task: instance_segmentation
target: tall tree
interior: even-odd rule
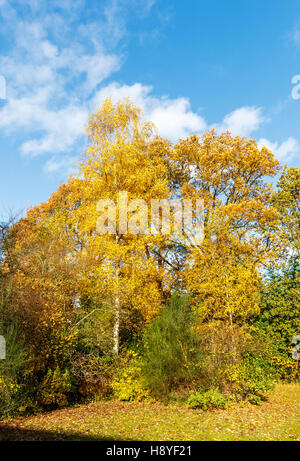
[[[177,188],[184,197],[202,198],[204,202],[204,239],[201,245],[194,245],[190,247],[185,273],[186,287],[193,292],[193,297],[202,319],[221,318],[231,323],[242,319],[258,311],[257,297],[259,285],[257,267],[276,255],[277,247],[278,212],[271,206],[272,186],[265,181],[265,177],[274,176],[279,169],[279,163],[267,148],[258,149],[256,141],[238,137],[232,137],[229,132],[218,135],[213,129],[201,138],[195,135],[179,142],[172,153],[171,167]]]
[[[300,246],[300,168],[292,167],[288,169],[285,168],[277,184],[277,189],[272,198],[273,204],[280,213],[280,219],[285,241],[286,241],[286,251],[285,255],[286,259],[293,259],[296,266],[298,265]],[[288,263],[291,264],[292,260]]]
[[[128,101],[121,102],[114,105],[110,100],[106,100],[101,110],[97,111],[91,116],[88,127],[89,146],[80,163],[78,178],[82,179],[72,201],[79,203],[76,213],[78,220],[77,230],[83,245],[80,257],[82,291],[92,298],[113,306],[114,314],[113,341],[114,352],[118,354],[119,344],[120,321],[126,321],[126,312],[134,309],[141,313],[145,320],[152,318],[156,313],[164,297],[164,290],[170,289],[166,282],[167,275],[164,267],[159,264],[158,257],[165,240],[163,236],[150,234],[148,215],[141,215],[144,203],[150,208],[151,198],[169,198],[168,171],[165,161],[165,157],[170,148],[169,142],[161,138],[153,136],[153,128],[151,124],[142,121],[140,111]],[[108,211],[99,205],[99,200],[111,200],[112,222],[109,221]],[[106,233],[97,232],[96,225],[100,218]],[[126,231],[126,221],[130,230]],[[144,227],[145,233],[139,233]],[[118,222],[114,224],[115,216]]]
[[[275,266],[268,272],[263,289],[262,315],[260,321],[261,324],[269,328],[278,335],[279,341],[286,346],[290,344],[294,335],[299,334],[300,330],[300,262],[299,254],[300,246],[300,168],[292,167],[288,169],[285,168],[277,184],[277,190],[272,197],[272,201],[274,205],[279,212],[280,220],[280,227],[282,238],[285,243],[281,257]]]

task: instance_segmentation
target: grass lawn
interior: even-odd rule
[[[300,385],[290,384],[278,385],[268,401],[259,406],[248,405],[238,408],[205,412],[198,410],[191,410],[182,405],[173,405],[165,406],[157,404],[109,402],[100,402],[68,408],[38,415],[8,420],[0,424],[0,440],[141,440],[167,441],[176,440],[206,440],[300,440]]]

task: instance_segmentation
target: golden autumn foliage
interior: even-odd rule
[[[264,181],[266,177],[274,176],[279,171],[279,163],[267,148],[258,149],[256,141],[238,137],[233,138],[228,131],[219,135],[213,130],[201,138],[194,135],[185,140],[180,140],[172,152],[171,159],[172,168],[182,195],[204,200],[204,242],[199,246],[193,247],[189,253],[188,262],[185,272],[186,286],[192,292],[202,319],[210,319],[214,317],[233,321],[241,319],[258,312],[259,277],[258,272],[259,266],[266,263],[276,257],[279,243],[277,234],[278,224],[278,214],[275,208],[271,206],[272,186]]]
[[[115,350],[118,350],[119,323],[122,309],[134,309],[139,311],[145,320],[151,319],[157,312],[163,300],[164,294],[162,285],[166,274],[166,269],[159,265],[156,255],[152,251],[153,247],[158,253],[162,243],[160,237],[156,238],[150,235],[133,235],[129,233],[123,233],[117,228],[115,234],[100,234],[96,232],[96,224],[100,214],[97,210],[97,204],[100,199],[110,199],[117,203],[119,192],[126,191],[128,195],[128,201],[134,199],[142,199],[149,203],[152,198],[169,198],[168,171],[164,159],[169,149],[169,142],[157,137],[152,137],[152,125],[141,121],[139,110],[127,101],[114,105],[107,99],[101,110],[92,115],[87,129],[90,144],[79,165],[78,177],[81,181],[78,188],[73,191],[72,201],[78,204],[76,211],[77,218],[76,231],[81,242],[81,246],[77,256],[77,262],[80,274],[78,282],[82,289],[82,293],[99,302],[109,304],[114,311],[114,332]]]
[[[267,148],[258,148],[256,141],[213,131],[179,140],[176,144],[157,135],[152,124],[144,121],[141,112],[128,99],[114,104],[109,98],[90,118],[87,129],[88,145],[74,174],[44,203],[28,210],[27,215],[13,226],[2,249],[1,286],[9,291],[9,308],[25,337],[29,361],[25,374],[27,379],[36,390],[42,405],[65,405],[72,391],[72,381],[76,381],[78,389],[88,389],[89,396],[95,389],[107,389],[127,400],[148,396],[149,391],[137,376],[141,371],[140,364],[133,361],[111,379],[111,367],[120,352],[136,338],[143,341],[144,331],[154,326],[152,343],[157,345],[156,334],[163,336],[162,344],[168,345],[161,355],[176,375],[176,366],[172,361],[171,344],[186,357],[184,345],[175,342],[195,333],[200,343],[203,350],[212,358],[210,366],[219,377],[224,372],[219,362],[239,367],[248,344],[248,322],[259,316],[263,269],[276,260],[289,240],[297,233],[297,210],[293,194],[298,172],[294,170],[283,176],[284,187],[275,195],[270,181],[280,170],[279,163]],[[203,200],[203,241],[199,244],[190,229],[184,228],[182,234],[153,232],[148,216],[144,223],[140,213],[142,201],[150,211],[153,199],[174,201],[180,199]],[[192,308],[181,314],[181,323],[191,322],[182,335],[169,333],[177,329],[166,306],[175,292],[188,295]],[[126,222],[141,229],[145,224],[145,233],[134,233],[124,228],[118,219],[111,229],[107,208],[99,206],[99,200],[110,200],[116,218],[124,217],[120,194],[126,192]],[[171,229],[175,229],[175,210],[170,208]],[[107,232],[98,232],[99,220],[107,226]],[[197,362],[197,372],[204,367]],[[129,382],[133,392],[126,391]],[[166,317],[172,327],[166,327]],[[160,322],[155,331],[155,319]],[[282,216],[287,211],[283,225]]]
[[[8,253],[7,261],[18,261],[14,275],[22,299],[15,302],[22,307],[24,318],[37,316],[41,324],[54,315],[63,315],[65,320],[71,315],[74,303],[86,297],[110,310],[114,329],[114,348],[118,351],[120,323],[130,321],[130,312],[139,312],[145,322],[153,318],[174,287],[191,291],[201,319],[220,318],[233,321],[242,319],[258,311],[259,266],[275,256],[277,250],[276,229],[278,213],[271,204],[272,187],[264,178],[276,175],[280,164],[265,147],[259,150],[255,141],[233,136],[228,132],[219,135],[212,130],[201,137],[194,135],[173,145],[168,140],[155,136],[152,124],[143,121],[139,109],[126,100],[115,105],[109,99],[90,118],[87,130],[89,145],[78,166],[78,173],[52,195],[48,202],[29,210],[27,217],[16,224],[11,233],[14,244]],[[128,199],[144,199],[149,206],[152,198],[172,198],[176,196],[204,199],[204,242],[200,245],[193,245],[187,234],[176,240],[172,235],[122,233],[118,227],[115,234],[98,234],[96,224],[100,214],[96,206],[100,199],[110,199],[117,203],[120,191],[127,191]],[[137,210],[133,210],[128,214],[128,220]]]

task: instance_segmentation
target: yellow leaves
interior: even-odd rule
[[[219,135],[213,130],[204,134],[201,140],[193,135],[185,140],[180,140],[171,154],[171,161],[173,169],[179,173],[181,171],[185,177],[185,181],[194,183],[198,190],[205,189],[209,191],[213,194],[222,194],[235,200],[240,199],[259,190],[261,186],[261,179],[265,176],[271,176],[276,174],[279,168],[279,162],[275,160],[271,152],[264,148],[260,151],[257,147],[256,141],[238,137],[232,137],[228,131]],[[251,190],[248,188],[251,184]]]
[[[233,136],[228,132],[219,135],[213,130],[204,134],[202,138],[193,135],[185,140],[180,140],[171,153],[171,164],[181,188],[181,193],[186,197],[203,198],[205,205],[205,239],[201,246],[192,250],[184,275],[188,289],[194,293],[194,299],[198,305],[199,315],[205,318],[225,318],[229,319],[246,318],[249,314],[258,312],[258,295],[259,287],[258,266],[275,257],[279,239],[278,228],[278,213],[270,204],[272,192],[272,186],[264,182],[264,177],[275,175],[279,169],[279,163],[266,148],[259,150],[256,141]]]
[[[255,265],[251,261],[241,246],[230,248],[230,241],[224,239],[224,241],[211,242],[208,240],[204,241],[201,247],[201,251],[195,251],[192,255],[192,261],[190,267],[187,268],[185,275],[186,282],[188,289],[195,293],[194,297],[194,302],[200,317],[204,319],[221,318],[226,319],[231,322],[240,319],[245,319],[250,315],[258,312],[259,288],[259,279]]]
[[[26,217],[12,228],[13,245],[10,251],[11,261],[17,261],[17,268],[14,272],[14,281],[18,289],[16,304],[21,306],[23,320],[28,326],[33,318],[33,324],[54,329],[56,325],[67,327],[66,319],[72,316],[74,299],[86,298],[97,303],[107,303],[112,312],[115,298],[118,298],[121,314],[126,310],[127,322],[131,311],[139,311],[145,322],[151,320],[173,289],[186,289],[193,293],[201,317],[210,318],[242,319],[257,311],[257,295],[259,287],[258,266],[277,255],[276,241],[282,236],[277,233],[278,212],[270,204],[272,186],[265,183],[265,177],[275,175],[280,164],[266,148],[258,149],[256,141],[231,136],[229,132],[218,134],[213,130],[201,136],[193,135],[173,146],[170,141],[154,135],[153,125],[143,121],[140,111],[128,99],[115,104],[109,99],[90,118],[87,130],[89,143],[75,174],[53,194],[47,202],[29,210]],[[173,199],[177,197],[204,200],[205,239],[201,246],[192,248],[187,234],[178,240],[171,235],[133,235],[117,229],[117,235],[100,234],[95,231],[99,213],[95,204],[101,199],[112,199],[116,205],[116,213],[120,214],[118,199],[120,191],[127,191],[128,200],[143,199],[150,209],[151,199]],[[131,217],[135,210],[131,210],[127,217]]]
[[[296,380],[300,378],[300,371],[299,360],[296,360],[282,356],[276,356],[272,357],[272,362],[275,367],[279,377],[283,380],[290,382],[296,381]]]
[[[121,370],[115,375],[111,383],[112,388],[115,396],[118,400],[125,401],[140,401],[149,398],[150,391],[147,388],[144,381],[142,377],[141,370],[140,359],[137,353],[133,351],[129,350],[126,355],[123,359],[121,366],[122,366]]]
[[[118,236],[117,241],[114,235],[96,233],[96,223],[99,216],[95,204],[101,199],[111,199],[117,204],[119,191],[127,191],[128,201],[136,198],[145,200],[149,206],[152,198],[169,197],[169,174],[165,158],[170,149],[170,142],[161,138],[152,136],[152,125],[141,121],[139,110],[127,100],[113,105],[111,100],[106,100],[102,108],[91,116],[88,129],[90,144],[79,165],[78,177],[82,181],[72,193],[72,201],[81,203],[73,213],[77,216],[76,232],[83,245],[76,255],[77,268],[80,275],[78,282],[80,287],[93,299],[101,300],[101,296],[113,298],[118,291],[122,305],[138,309],[148,318],[154,315],[162,298],[158,288],[162,275],[157,270],[157,261],[152,257],[146,257],[146,246],[158,241],[154,236],[123,234]]]

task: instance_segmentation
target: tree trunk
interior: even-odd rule
[[[117,293],[115,300],[115,311],[114,324],[113,343],[113,350],[115,355],[118,355],[119,351],[119,338],[120,318],[120,303],[119,296]]]
[[[120,318],[120,300],[119,281],[120,265],[120,261],[118,260],[116,264],[116,291],[115,295],[114,316],[114,321],[113,342],[113,351],[116,356],[119,354],[119,340]],[[119,244],[119,237],[117,233],[115,239],[117,244]]]

